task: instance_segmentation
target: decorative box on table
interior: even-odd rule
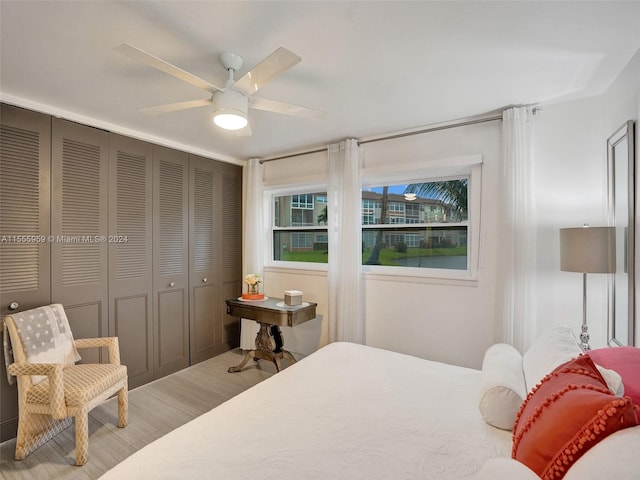
[[[303,292],[298,290],[289,290],[284,292],[284,303],[289,306],[296,306],[302,304],[302,298]]]

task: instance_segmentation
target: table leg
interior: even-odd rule
[[[262,359],[272,361],[275,365],[277,372],[281,371],[281,366],[280,359],[285,358],[293,363],[297,362],[295,358],[290,352],[282,349],[283,343],[281,333],[278,326],[272,325],[266,323],[258,322],[260,326],[255,342],[256,349],[246,353],[241,363],[234,367],[230,367],[227,372],[232,373],[238,372],[244,368],[251,358],[255,360]]]
[[[241,363],[238,365],[234,367],[229,367],[228,372],[228,373],[232,373],[239,372],[248,363],[251,358],[256,359],[255,356],[255,350],[251,350],[246,353]]]
[[[283,350],[282,353],[284,358],[286,358],[292,362],[290,363],[296,363],[297,361],[295,358],[289,351]]]

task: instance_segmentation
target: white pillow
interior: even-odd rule
[[[528,392],[532,390],[546,375],[550,373],[558,366],[579,356],[583,351],[573,333],[570,327],[556,327],[535,340],[528,350],[523,354],[523,368],[526,386]]]
[[[615,396],[620,397],[624,397],[624,386],[621,375],[614,370],[608,369],[596,364],[594,364],[600,373],[603,377],[609,389]]]
[[[529,468],[515,459],[504,457],[495,457],[487,460],[474,480],[540,480],[540,478]]]
[[[489,424],[498,428],[511,431],[514,424],[516,415],[526,395],[525,381],[522,366],[522,355],[512,346],[505,343],[500,343],[491,346],[485,353],[482,368],[482,375],[479,394],[479,409],[484,420]]]
[[[564,480],[586,480],[593,479],[638,480],[640,476],[640,431],[640,425],[621,430],[610,435],[589,449],[582,457],[577,460],[564,476]]]

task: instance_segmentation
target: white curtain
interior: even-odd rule
[[[258,159],[254,158],[249,160],[244,170],[244,184],[246,189],[243,234],[243,279],[246,274],[254,273],[263,274],[265,233],[264,229],[263,180],[263,166]],[[251,350],[255,348],[255,340],[259,327],[258,323],[252,320],[242,318],[241,323],[241,332],[240,347],[245,350]]]
[[[498,264],[502,267],[499,271],[498,307],[502,306],[501,312],[502,340],[513,345],[523,353],[536,336],[536,207],[535,197],[533,137],[534,131],[534,108],[530,106],[508,108],[503,113],[503,156],[502,181],[503,191],[501,219],[499,234]]]
[[[362,150],[355,139],[348,139],[338,144],[330,145],[328,151],[329,180],[328,185],[328,239],[329,243],[328,270],[329,303],[328,308],[328,337],[330,342],[345,341],[364,343],[365,335],[362,301],[362,277],[361,268],[362,246],[361,223],[361,189],[360,172],[362,160]]]

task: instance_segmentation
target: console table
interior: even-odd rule
[[[259,323],[260,328],[255,341],[256,349],[248,351],[239,365],[228,369],[229,374],[242,370],[250,359],[262,359],[271,361],[275,364],[277,372],[281,370],[280,360],[286,358],[295,364],[296,360],[291,353],[283,349],[283,340],[280,326],[287,326],[292,327],[316,317],[316,310],[317,304],[312,302],[304,302],[300,305],[294,306],[285,305],[283,299],[270,297],[259,301],[253,301],[237,299],[226,299],[227,315],[254,320]]]

